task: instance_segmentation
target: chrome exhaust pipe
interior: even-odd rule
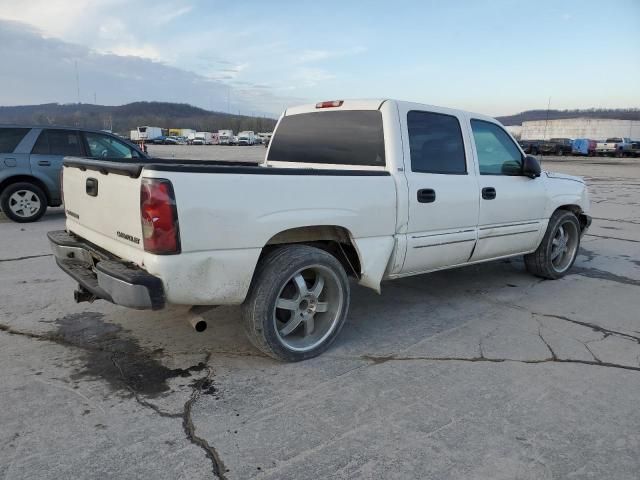
[[[189,322],[196,332],[202,332],[206,330],[207,326],[207,322],[201,317],[197,315],[193,315],[189,317]]]
[[[204,332],[207,328],[207,322],[201,315],[212,308],[208,306],[194,306],[189,310],[188,317],[188,322],[196,332]]]

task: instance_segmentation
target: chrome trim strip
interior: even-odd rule
[[[481,227],[480,226],[479,230],[487,230],[497,228],[513,227],[518,226],[530,225],[534,224],[538,224],[541,222],[537,220],[536,221],[524,222],[523,223],[507,224],[498,225]]]
[[[475,237],[474,239],[458,240],[457,241],[445,242],[435,244],[427,245],[415,246],[412,248],[416,249],[423,248],[453,244],[469,242],[474,242],[476,241]]]
[[[472,232],[475,230],[473,229],[469,229],[465,230],[461,230],[453,232],[448,232],[435,234],[425,235],[413,236],[410,238],[415,239],[424,238],[441,236],[446,235],[451,235],[461,233],[467,233]]]
[[[491,235],[483,237],[479,237],[479,240],[481,240],[493,238],[506,236],[517,235],[528,233],[536,233],[540,230],[537,229],[535,230],[529,230],[517,232],[506,233],[494,235]]]

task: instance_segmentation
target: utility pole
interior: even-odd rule
[[[75,64],[76,83],[77,85],[77,103],[80,104],[80,88],[79,79],[78,64],[76,59]]]
[[[97,105],[97,95],[95,91],[94,92],[94,105]]]
[[[548,100],[548,105],[546,113],[545,127],[544,130],[543,140],[547,140],[546,136],[547,132],[547,127],[549,118],[549,114],[551,98],[550,96]]]

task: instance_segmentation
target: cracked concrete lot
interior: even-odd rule
[[[559,281],[542,281],[527,274],[519,258],[385,283],[382,296],[354,285],[350,318],[333,347],[324,355],[304,363],[282,364],[260,355],[244,338],[238,308],[220,307],[204,313],[210,328],[199,335],[187,324],[188,308],[174,307],[158,312],[132,311],[103,302],[73,304],[73,282],[60,271],[49,254],[45,232],[63,227],[62,211],[56,209],[35,224],[21,225],[0,220],[0,479],[118,478],[343,479],[638,479],[640,459],[640,159],[544,159],[542,168],[586,176],[591,189],[594,221],[571,274]]]

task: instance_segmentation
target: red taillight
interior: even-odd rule
[[[337,100],[333,101],[328,101],[320,102],[316,104],[316,108],[326,108],[339,107],[343,105],[344,101],[342,100]]]
[[[143,238],[144,250],[155,254],[175,254],[180,252],[180,243],[179,230],[175,198],[171,182],[165,179],[143,178],[140,193],[140,208]]]

